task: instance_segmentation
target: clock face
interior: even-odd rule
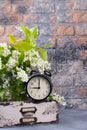
[[[51,90],[52,88],[49,80],[43,76],[38,75],[36,76],[35,76],[29,79],[31,80],[28,81],[27,88],[27,92],[30,97],[35,100],[42,100],[48,97],[51,92]]]

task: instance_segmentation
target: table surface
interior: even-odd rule
[[[71,109],[64,109],[60,111],[59,114],[59,123],[47,124],[38,124],[30,126],[24,126],[14,127],[12,128],[13,127],[7,128],[0,128],[0,130],[30,130],[28,129],[33,130],[87,130],[87,110],[83,110]]]

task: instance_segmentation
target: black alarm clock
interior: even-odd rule
[[[31,74],[31,75],[27,83],[26,88],[27,93],[30,98],[34,101],[41,101],[47,99],[47,97],[51,94],[52,90],[52,85],[53,87],[51,80],[51,73],[47,71],[44,72],[44,74],[39,74],[41,73],[37,72],[32,71]]]

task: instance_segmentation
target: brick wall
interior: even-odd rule
[[[52,75],[53,73],[52,79],[54,86],[54,91],[56,91],[64,96],[65,96],[67,102],[69,107],[73,107],[86,108],[87,110],[87,0],[0,0],[0,42],[7,41],[7,34],[9,33],[13,34],[17,37],[20,37],[21,35],[15,28],[15,26],[22,24],[26,25],[30,28],[36,26],[38,27],[39,31],[38,44],[42,44],[50,42],[55,45],[54,46],[53,48],[48,48],[49,59],[52,65]]]

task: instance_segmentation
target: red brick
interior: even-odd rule
[[[33,14],[27,14],[23,16],[23,22],[26,23],[30,22],[31,23],[37,23],[37,15],[35,14],[31,15]]]
[[[4,43],[5,41],[7,44],[7,37],[8,36],[4,35],[0,37],[0,43]]]
[[[12,5],[12,13],[17,13],[17,9],[16,11],[17,8],[17,5]]]
[[[0,36],[2,36],[5,32],[5,27],[4,27],[0,25]]]
[[[53,92],[55,93],[59,93],[57,94],[61,95],[63,91],[63,87],[61,86],[56,86],[54,87],[53,88]]]
[[[85,36],[79,36],[75,37],[75,42],[77,46],[86,45],[87,45],[87,37]]]
[[[50,44],[51,42],[54,46],[57,41],[57,36],[53,36],[49,38]]]
[[[10,34],[14,33],[15,31],[15,26],[13,25],[8,26],[6,28],[6,32]]]
[[[53,26],[52,25],[51,30],[53,35],[65,36],[63,35],[68,36],[66,35],[70,36],[69,35],[73,36],[74,34],[74,27],[73,26],[65,25],[58,25],[60,24]]]
[[[31,0],[25,0],[24,3],[26,6],[30,7],[31,5]]]
[[[75,29],[76,35],[83,35],[81,36],[87,35],[87,24],[83,24],[79,25],[76,25]]]
[[[50,22],[51,24],[55,23],[58,16],[58,14],[54,13],[53,14],[52,13],[50,17],[49,20],[50,18]]]
[[[87,0],[82,1],[84,0],[75,0],[74,3],[73,9],[87,9]]]
[[[11,9],[11,4],[8,3],[10,2],[5,1],[4,3],[0,4],[0,14],[1,12],[4,13],[10,13],[12,8]]]
[[[72,11],[66,14],[67,20],[67,22],[87,22],[87,12],[85,11],[78,11],[80,12],[76,11]]]
[[[75,0],[74,2],[74,0],[70,1],[71,0],[67,1],[66,2],[66,8],[68,9],[72,9],[74,5]]]
[[[16,26],[12,25],[8,26],[6,28],[6,37],[9,33],[10,34],[14,35],[17,39],[21,38],[23,35],[19,33],[17,29],[16,30]],[[8,38],[7,39],[8,41]]]
[[[63,10],[69,10],[73,8],[75,1],[76,0],[55,0],[55,7],[56,11]]]
[[[16,14],[12,14],[10,17],[10,18],[11,23],[15,23],[13,24],[18,23],[22,24],[23,23],[23,19],[22,15],[15,13]]]
[[[87,59],[87,50],[81,50],[80,53],[80,59],[84,60]]]
[[[17,4],[23,3],[24,5],[25,1],[26,0],[9,0],[9,3],[14,5]]]
[[[75,92],[78,96],[83,97],[87,97],[87,86],[80,86],[82,87],[77,87],[75,90]]]

